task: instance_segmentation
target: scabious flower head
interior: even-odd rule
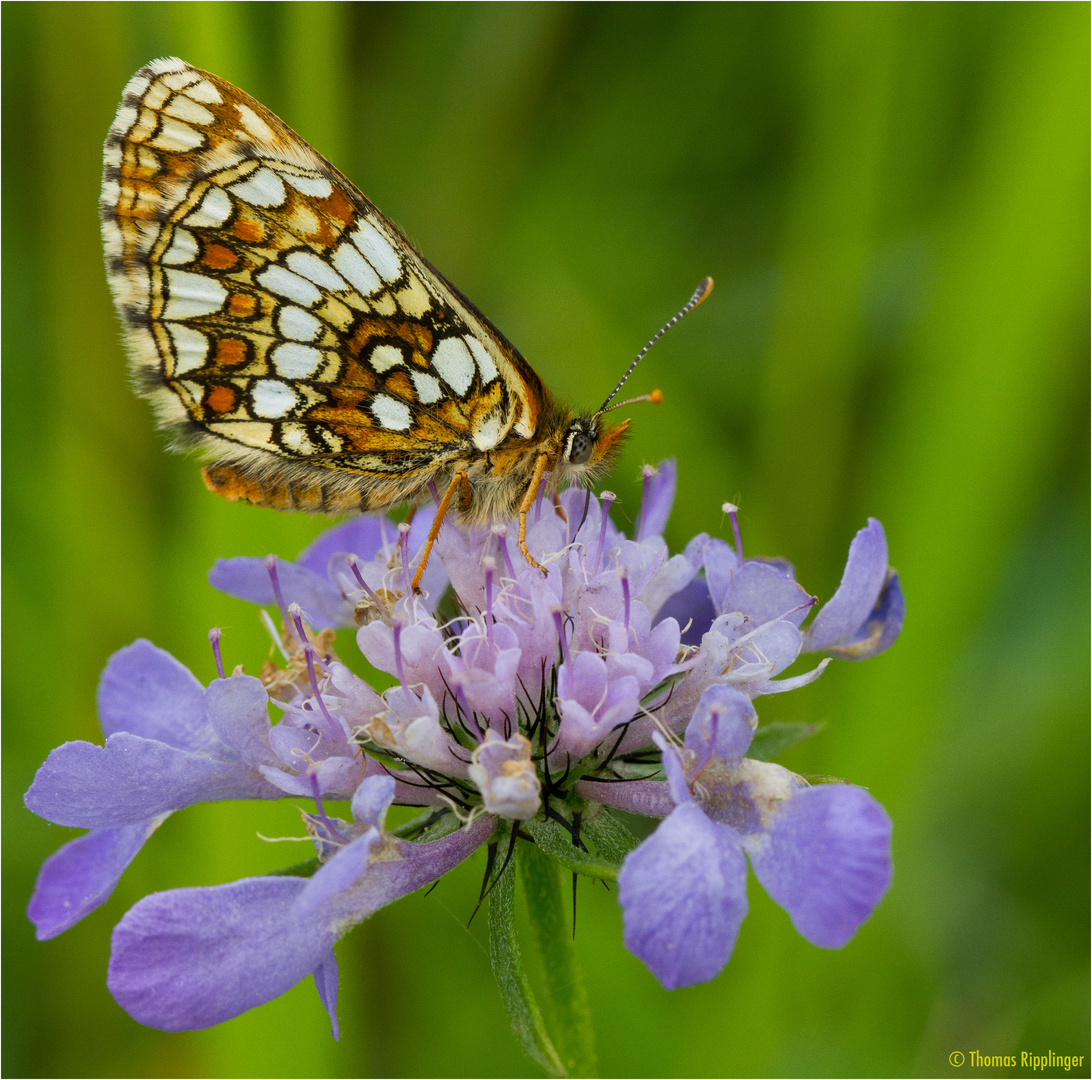
[[[526,545],[546,571],[527,564],[518,547],[516,522],[466,531],[444,524],[420,594],[410,591],[411,570],[432,521],[428,511],[400,527],[373,515],[328,530],[296,561],[239,558],[218,561],[209,578],[222,591],[280,609],[282,665],[267,663],[259,677],[224,672],[213,632],[219,676],[206,687],[164,651],[142,640],[112,656],[100,684],[99,709],[106,745],[70,741],[52,752],[26,795],[27,807],[51,821],[92,830],[46,860],[29,911],[41,939],[59,934],[107,899],[124,869],[167,814],[200,801],[294,797],[314,801],[303,822],[317,855],[304,871],[155,894],[136,903],[115,929],[107,984],[118,1001],[140,1022],[172,1031],[209,1026],[269,1000],[311,974],[337,1033],[335,941],[378,908],[439,877],[484,845],[508,850],[529,839],[560,860],[579,848],[618,884],[627,945],[669,989],[711,979],[727,963],[746,911],[746,862],[806,939],[827,948],[844,945],[873,910],[890,881],[890,822],[871,794],[847,784],[810,785],[781,766],[746,756],[762,733],[754,701],[814,682],[833,657],[862,660],[888,648],[901,629],[905,606],[881,525],[872,519],[854,538],[840,588],[820,610],[785,561],[745,558],[735,508],[728,508],[734,543],[702,535],[671,556],[662,535],[674,495],[674,463],[647,469],[636,534],[628,539],[609,520],[611,497],[568,491],[555,504],[540,496],[530,516]],[[663,819],[650,837],[608,851],[595,840],[616,809]],[[381,691],[357,676],[333,651],[333,630],[352,627],[364,659],[394,682]],[[392,830],[386,825],[391,803],[423,808],[419,819]],[[806,651],[828,655],[800,675],[782,674]],[[329,815],[328,802],[348,801],[351,821]]]

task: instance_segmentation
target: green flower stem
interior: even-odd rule
[[[570,926],[562,899],[563,873],[558,863],[534,844],[521,843],[517,855],[528,913],[541,957],[548,999],[567,1076],[590,1077],[597,1075],[595,1040],[583,978],[575,956]]]
[[[492,968],[513,1030],[526,1052],[552,1076],[561,1077],[566,1076],[566,1070],[549,1034],[523,965],[514,924],[515,867],[511,862],[489,893],[489,943]]]

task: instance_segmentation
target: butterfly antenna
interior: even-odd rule
[[[612,391],[596,414],[596,416],[602,415],[611,401],[617,394],[638,364],[658,340],[687,314],[705,300],[713,288],[713,278],[705,277],[701,282],[686,305],[675,315],[654,335],[629,366],[621,379]],[[647,400],[643,397],[634,400]],[[648,400],[653,400],[650,396]]]

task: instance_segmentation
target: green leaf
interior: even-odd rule
[[[587,1077],[596,1075],[596,1054],[594,1033],[582,974],[577,961],[562,898],[563,878],[556,861],[537,846],[524,843],[519,846],[517,858],[529,917],[541,959],[549,1009],[568,1076]]]
[[[522,823],[521,827],[533,837],[539,849],[573,872],[610,882],[617,880],[618,862],[591,854],[574,845],[571,834],[555,821],[530,820]]]
[[[789,747],[817,733],[825,725],[799,722],[775,722],[758,727],[746,756],[759,761],[769,761]]]
[[[491,965],[514,1033],[527,1053],[552,1076],[561,1077],[566,1075],[561,1059],[548,1033],[522,961],[514,923],[515,868],[510,862],[490,891],[488,927]]]

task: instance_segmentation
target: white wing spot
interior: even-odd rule
[[[404,363],[403,353],[398,347],[387,344],[381,344],[374,347],[368,358],[370,365],[376,373],[382,374],[394,367]]]
[[[381,394],[372,399],[370,406],[373,415],[378,423],[388,430],[399,431],[408,430],[411,424],[411,415],[409,407],[404,403],[386,395]]]
[[[352,234],[353,241],[384,280],[390,282],[396,280],[402,273],[400,260],[389,242],[371,223],[366,223]]]
[[[313,377],[323,360],[323,354],[318,350],[309,346],[292,342],[279,344],[273,351],[272,360],[277,373],[287,379],[304,379]]]
[[[243,126],[249,134],[259,141],[270,143],[274,141],[273,132],[267,123],[253,110],[244,104],[236,102],[235,106]]]
[[[160,80],[164,86],[173,91],[178,91],[183,90],[193,83],[197,81],[199,77],[196,72],[186,67],[175,69],[173,73],[167,74]]]
[[[432,365],[443,380],[460,396],[464,395],[471,385],[474,375],[474,361],[462,338],[445,338],[437,345],[432,358]]]
[[[227,298],[227,291],[219,281],[205,276],[184,271],[166,269],[165,273],[168,281],[168,292],[169,298],[163,318],[182,320],[210,314],[219,310]]]
[[[257,416],[269,419],[277,419],[285,417],[297,405],[297,397],[295,391],[285,383],[275,379],[264,379],[255,382],[252,388],[253,411]]]
[[[200,368],[205,364],[208,353],[208,339],[205,334],[181,324],[172,324],[168,327],[174,345],[175,355],[174,369],[170,377],[175,377]]]
[[[205,139],[203,134],[188,125],[174,119],[164,118],[161,122],[159,131],[153,139],[149,140],[149,145],[174,153],[183,153],[191,151],[204,144]]]
[[[244,180],[232,185],[229,190],[237,197],[257,207],[270,207],[282,205],[286,198],[285,185],[277,174],[269,168],[261,167]]]
[[[163,112],[168,115],[191,124],[209,125],[214,122],[214,115],[199,103],[182,94],[177,94],[172,99]]]
[[[484,452],[494,448],[500,442],[504,432],[502,417],[495,411],[474,429],[472,435],[472,441],[478,450]]]
[[[287,422],[281,426],[280,435],[281,441],[286,448],[302,455],[309,455],[314,453],[316,449],[309,437],[304,425],[294,422]]]
[[[176,226],[171,244],[162,257],[161,262],[165,264],[176,265],[184,264],[193,261],[197,255],[197,244],[194,235],[187,230]]]
[[[332,194],[333,188],[329,180],[320,176],[299,176],[286,172],[281,174],[286,181],[295,189],[305,195],[322,199],[328,198]]]
[[[493,359],[480,341],[471,335],[465,335],[464,339],[473,354],[482,377],[483,385],[487,385],[494,379],[498,377],[499,372]]]
[[[185,88],[185,94],[194,100],[208,104],[221,104],[223,100],[215,86],[207,80],[203,79]]]
[[[280,266],[269,266],[258,275],[255,280],[269,291],[309,308],[320,300],[321,294],[314,284]]]
[[[295,341],[308,342],[315,340],[321,331],[322,324],[316,317],[301,308],[293,306],[283,306],[278,315],[278,328],[284,336]]]
[[[375,270],[365,260],[357,249],[347,242],[343,242],[335,249],[332,261],[337,269],[361,295],[366,297],[371,295],[381,287],[381,282]]]
[[[293,272],[324,288],[334,291],[343,291],[348,288],[347,283],[323,259],[311,252],[295,251],[287,255],[286,263]]]
[[[230,198],[224,190],[218,187],[211,187],[206,193],[197,207],[188,214],[184,220],[186,225],[193,227],[217,228],[223,225],[230,215],[232,207]]]
[[[432,404],[442,399],[444,395],[438,380],[426,373],[414,370],[410,374],[415,387],[419,401],[423,404]]]

